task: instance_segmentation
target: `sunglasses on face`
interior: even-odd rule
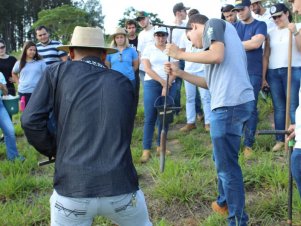
[[[0,49],[5,49],[6,46],[1,46]]]
[[[276,20],[277,18],[281,18],[283,14],[280,14],[282,15],[272,16],[273,20]]]

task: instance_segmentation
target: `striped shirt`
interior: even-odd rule
[[[51,41],[46,45],[43,45],[43,44],[39,42],[37,45],[37,49],[40,56],[41,55],[46,64],[49,65],[53,63],[61,61],[60,57],[66,56],[67,54],[66,52],[57,50],[57,47],[62,45],[62,43],[58,41],[53,40],[49,40]]]

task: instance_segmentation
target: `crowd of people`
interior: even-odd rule
[[[243,136],[243,154],[246,159],[255,154],[253,148],[258,118],[257,104],[260,90],[265,87],[270,88],[274,110],[275,130],[285,130],[285,114],[290,114],[291,124],[287,140],[295,138],[296,143],[292,158],[292,173],[301,195],[301,130],[300,126],[301,24],[292,22],[292,13],[284,3],[273,4],[269,9],[264,8],[260,0],[237,0],[234,5],[226,5],[221,8],[221,19],[210,19],[180,2],[174,5],[172,10],[174,17],[172,25],[184,29],[175,29],[169,43],[170,27],[153,26],[147,11],[138,11],[135,19],[126,21],[124,28],[118,27],[111,37],[112,41],[110,48],[105,45],[104,36],[100,28],[76,26],[69,46],[51,39],[49,31],[45,26],[36,27],[35,31],[38,42],[26,41],[19,60],[7,54],[5,41],[0,40],[0,95],[18,95],[25,98],[25,109],[21,118],[22,127],[29,143],[42,154],[50,158],[55,158],[54,190],[50,200],[51,225],[91,225],[94,217],[98,215],[104,216],[121,226],[151,225],[143,192],[139,187],[138,178],[133,162],[130,147],[135,117],[139,101],[139,88],[143,87],[144,122],[143,133],[143,148],[140,160],[144,165],[151,159],[154,131],[157,126],[156,155],[161,152],[160,133],[163,128],[168,132],[168,124],[163,125],[157,114],[156,100],[167,95],[174,101],[174,106],[180,107],[182,80],[185,87],[187,124],[179,131],[187,133],[196,128],[196,120],[203,115],[205,131],[210,133],[217,176],[218,198],[212,202],[212,210],[221,214],[228,214],[228,226],[247,226],[249,217],[245,209],[245,195],[242,171],[239,164],[240,144]],[[4,135],[8,161],[26,160],[17,150],[12,118],[6,111],[0,97],[0,127]],[[288,55],[286,55],[290,32],[292,36],[292,73],[291,92],[287,94]],[[284,135],[276,135],[276,142],[271,151],[283,151],[286,142]],[[301,15],[301,0],[291,0],[293,10]],[[290,112],[286,112],[286,95],[291,95]],[[137,35],[137,26],[143,30]],[[201,99],[203,113],[199,112]],[[49,121],[53,126],[50,130]],[[60,212],[64,209],[65,216]]]

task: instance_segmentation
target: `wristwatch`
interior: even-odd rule
[[[297,30],[292,34],[295,36],[297,36],[299,33],[299,31]]]

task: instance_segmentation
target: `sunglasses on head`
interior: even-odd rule
[[[155,35],[158,37],[163,37],[168,36],[164,33],[156,33]]]
[[[281,15],[273,16],[272,15],[273,20],[277,20],[275,19],[282,17],[283,14],[279,14]]]
[[[7,46],[3,45],[5,46],[1,46],[0,49],[3,49]]]

